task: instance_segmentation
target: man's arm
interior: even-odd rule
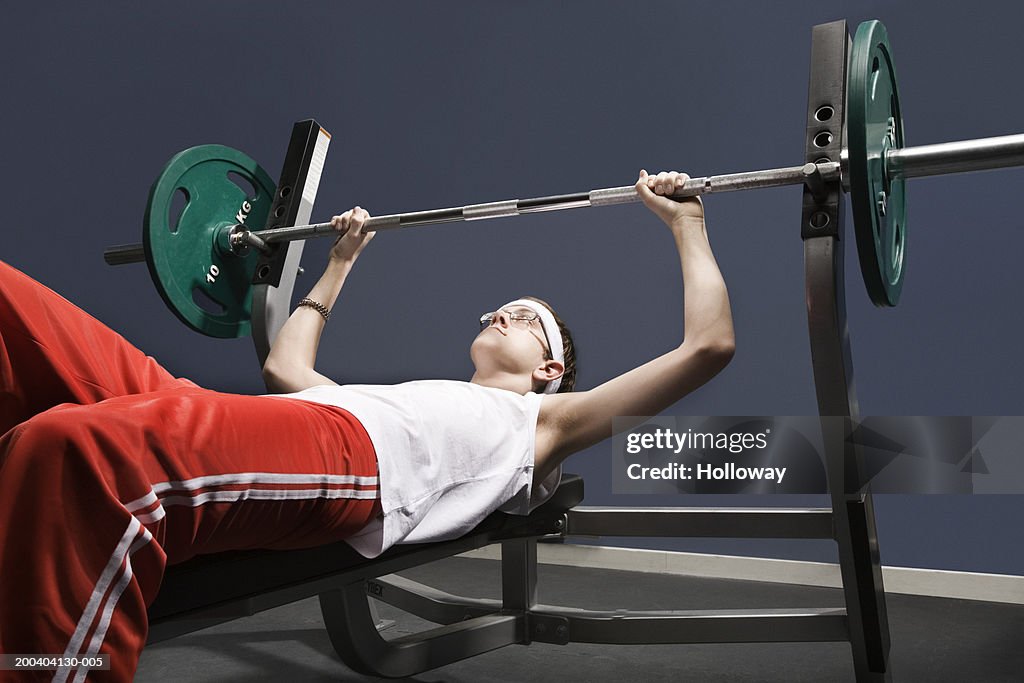
[[[684,292],[683,313],[685,337],[678,347],[589,391],[545,396],[538,425],[535,479],[540,480],[567,456],[612,436],[612,418],[619,416],[641,416],[656,415],[708,381],[725,367],[733,355],[735,342],[727,289],[708,242],[702,203],[698,198],[678,203],[659,195],[670,194],[687,180],[685,174],[662,173],[655,177],[642,172],[636,186],[645,204],[670,227],[681,261]]]
[[[294,310],[274,341],[263,368],[263,377],[268,390],[277,393],[297,392],[314,386],[337,384],[332,380],[314,369],[320,338],[325,322],[323,316],[313,308],[301,305]],[[369,215],[365,210],[357,207],[331,220],[336,230],[345,232],[336,241],[332,248],[329,261],[324,273],[307,297],[332,309],[346,279],[359,255],[373,237],[374,233],[363,233],[362,228]]]

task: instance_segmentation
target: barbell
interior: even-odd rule
[[[706,194],[804,184],[819,196],[836,180],[850,195],[862,275],[871,301],[880,306],[896,306],[905,276],[906,224],[905,179],[1024,165],[1024,134],[906,147],[895,72],[886,29],[878,20],[860,24],[851,45],[844,125],[847,143],[838,161],[827,157],[799,166],[691,178],[671,196],[676,199]],[[296,226],[279,226],[268,213],[276,192],[286,197],[291,188],[276,188],[266,171],[244,153],[221,145],[203,145],[180,152],[170,160],[151,188],[144,220],[143,244],[108,247],[103,256],[110,265],[146,261],[157,288],[170,308],[192,328],[212,336],[240,336],[251,311],[251,287],[259,253],[272,254],[280,243],[337,234],[329,222]],[[586,207],[606,206],[641,201],[633,185],[565,194],[370,217],[364,227],[367,232]],[[836,114],[832,107],[824,104],[813,113],[824,129],[813,138],[814,146],[828,148],[834,140],[824,125]],[[177,194],[181,211],[171,212]],[[249,225],[269,225],[268,229],[252,230]]]

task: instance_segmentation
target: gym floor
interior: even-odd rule
[[[671,645],[641,646],[575,644],[561,646],[542,644],[510,646],[407,679],[426,682],[533,681],[661,681],[734,682],[855,681],[848,643]],[[381,680],[356,674],[343,665],[334,652],[321,617],[318,600],[313,598],[154,645],[144,650],[135,680],[140,683],[174,680],[214,683],[266,680],[317,681],[358,681]],[[965,682],[1020,681],[1024,663],[1024,606],[890,594],[888,601],[892,646],[891,663],[894,681]],[[539,603],[595,609],[691,609],[843,606],[843,597],[838,589],[710,579],[548,565],[539,565]],[[401,573],[412,580],[467,597],[500,598],[500,566],[496,560],[452,558]],[[431,624],[382,604],[379,615],[397,623],[383,633],[387,639],[430,628]]]

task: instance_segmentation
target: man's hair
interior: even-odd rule
[[[561,334],[563,344],[564,370],[559,388],[556,393],[565,393],[573,391],[576,378],[576,353],[573,338],[570,330],[550,304],[538,298],[531,296],[524,296],[519,298],[533,301],[545,307],[552,313]],[[551,360],[551,354],[546,352],[547,360]]]

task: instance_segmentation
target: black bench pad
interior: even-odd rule
[[[493,513],[471,532],[458,539],[437,543],[394,546],[378,558],[366,559],[344,542],[295,550],[254,550],[236,551],[200,556],[167,568],[158,595],[148,610],[150,625],[208,611],[219,605],[227,605],[277,591],[289,595],[280,604],[315,595],[331,586],[384,575],[505,540],[556,533],[560,530],[559,522],[566,511],[583,500],[583,479],[576,475],[564,474],[559,487],[550,499],[527,516]]]

